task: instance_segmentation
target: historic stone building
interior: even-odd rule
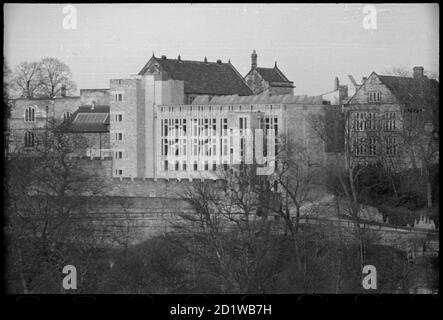
[[[44,132],[47,122],[54,120],[58,129],[72,136],[80,135],[88,140],[85,146],[74,152],[76,156],[95,158],[112,158],[112,177],[138,179],[175,179],[216,178],[218,169],[234,164],[245,162],[250,150],[254,150],[257,139],[254,132],[262,130],[265,137],[263,149],[268,150],[267,140],[275,142],[276,135],[283,134],[289,135],[308,150],[314,162],[324,164],[327,159],[324,143],[308,119],[312,114],[325,115],[327,111],[321,96],[293,96],[293,85],[278,68],[256,68],[256,55],[254,69],[244,79],[230,62],[191,61],[152,56],[138,74],[127,79],[110,79],[110,89],[81,89],[79,97],[63,97],[52,99],[15,99],[10,130],[22,134],[15,141],[32,151],[38,139],[32,140],[29,135],[36,135],[38,131]],[[259,94],[253,94],[256,90],[246,83],[255,76],[260,77],[266,84],[266,89]],[[266,157],[261,163],[265,167],[271,164]],[[269,150],[270,158],[275,150],[275,146]],[[248,149],[251,142],[255,146]]]
[[[439,91],[438,82],[433,79],[428,79],[423,73],[423,67],[413,67],[413,77],[388,76],[380,75],[374,72],[369,76],[344,106],[347,124],[346,123],[347,137],[346,142],[348,146],[347,150],[357,159],[376,161],[383,159],[396,158],[395,163],[407,165],[419,159],[414,157],[414,144],[421,144],[420,139],[426,134],[432,132],[438,134],[438,111]],[[405,139],[409,139],[409,143],[412,147],[407,150],[403,149]]]
[[[281,70],[277,66],[277,61],[273,68],[258,67],[257,62],[258,56],[255,49],[251,55],[251,69],[245,77],[245,81],[251,89],[254,95],[255,94],[267,93],[276,95],[289,94],[293,95],[295,86],[292,81],[288,80]]]
[[[243,79],[229,62],[188,61],[180,59],[168,59],[164,56],[160,58],[152,57],[138,75],[129,79],[113,79],[110,83],[110,132],[111,148],[122,152],[123,156],[113,161],[113,177],[148,178],[190,178],[216,178],[216,169],[223,165],[235,163],[238,158],[244,156],[245,147],[243,143],[248,130],[261,129],[265,130],[275,129],[276,134],[284,133],[299,137],[302,144],[308,146],[319,162],[324,161],[323,142],[317,137],[307,121],[308,114],[323,112],[322,97],[295,96],[291,94],[276,94],[269,91],[254,95]],[[239,132],[239,143],[235,142],[238,136],[235,132]]]
[[[109,89],[80,89],[80,96],[58,96],[54,98],[19,98],[10,100],[11,108],[11,115],[8,121],[8,145],[7,156],[13,156],[19,154],[25,154],[32,155],[38,147],[42,145],[47,137],[48,131],[55,129],[63,124],[63,129],[73,133],[81,134],[85,136],[94,136],[94,138],[89,137],[88,140],[92,144],[84,148],[98,148],[104,145],[99,142],[109,140],[109,130],[109,126],[104,127],[94,122],[97,119],[93,117],[85,117],[84,113],[96,113],[100,111],[109,115]],[[65,124],[70,124],[69,129]],[[99,138],[95,137],[96,134],[100,136]]]
[[[77,109],[80,105],[80,99],[77,95],[76,97],[58,97],[50,99],[46,98],[21,98],[10,100],[11,108],[11,115],[8,121],[8,155],[18,153],[32,153],[35,147],[43,143],[47,129],[54,124],[59,124],[70,117]]]
[[[114,156],[110,147],[109,125],[110,121],[109,105],[96,105],[94,99],[90,105],[85,105],[81,106],[65,121],[57,127],[57,130],[62,130],[66,135],[74,140],[77,138],[78,143],[75,152],[72,156],[82,157],[97,158],[101,159],[115,157],[117,158],[122,155],[116,150]]]
[[[230,62],[224,63],[220,60],[213,62],[209,62],[206,57],[203,61],[198,61],[182,60],[180,56],[176,59],[169,59],[164,55],[158,58],[153,55],[143,68],[139,72],[140,76],[154,75],[154,81],[160,81],[175,80],[182,81],[184,85],[183,92],[183,100],[179,103],[190,104],[198,95],[231,95],[235,94],[244,96],[253,94],[241,76],[235,68]]]

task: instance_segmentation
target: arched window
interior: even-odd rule
[[[34,147],[35,141],[34,133],[32,132],[26,132],[25,135],[25,147]]]
[[[25,110],[25,122],[35,122],[35,108],[33,107],[27,107]]]
[[[62,118],[63,116],[63,121],[66,121],[71,116],[71,112],[67,111],[63,113]]]

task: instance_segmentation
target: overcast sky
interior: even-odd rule
[[[351,74],[358,80],[374,71],[382,74],[384,70],[396,66],[412,67],[423,66],[427,70],[438,73],[439,39],[439,13],[437,4],[376,4],[377,18],[376,29],[366,30],[363,26],[363,5],[293,4],[270,5],[262,4],[170,4],[74,5],[77,10],[77,30],[67,30],[63,28],[63,5],[12,4],[4,6],[4,51],[8,65],[12,68],[22,61],[36,61],[45,56],[56,57],[69,65],[78,88],[109,88],[109,79],[126,77],[138,73],[154,52],[156,56],[165,55],[169,58],[177,58],[179,53],[183,60],[203,60],[205,56],[211,61],[219,59],[225,62],[229,59],[243,76],[250,70],[250,54],[254,48],[258,55],[258,66],[271,68],[276,60],[279,67],[296,86],[295,94],[319,94],[331,91],[335,75],[345,80],[346,75]]]

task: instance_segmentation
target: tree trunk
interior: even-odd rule
[[[432,186],[430,181],[429,176],[428,176],[426,184],[427,194],[427,205],[428,209],[432,208]]]
[[[23,269],[23,260],[21,250],[20,248],[17,248],[18,253],[19,265],[20,265],[19,270],[20,278],[24,294],[28,294],[29,292],[27,286],[26,280],[24,276]]]

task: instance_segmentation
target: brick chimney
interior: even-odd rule
[[[338,90],[339,88],[339,78],[337,77],[335,77],[334,82],[334,90]]]
[[[417,66],[413,67],[413,78],[416,79],[423,79],[424,77],[424,68],[421,66]]]
[[[254,49],[251,55],[251,68],[254,69],[257,67],[257,54],[255,50],[256,49]]]

